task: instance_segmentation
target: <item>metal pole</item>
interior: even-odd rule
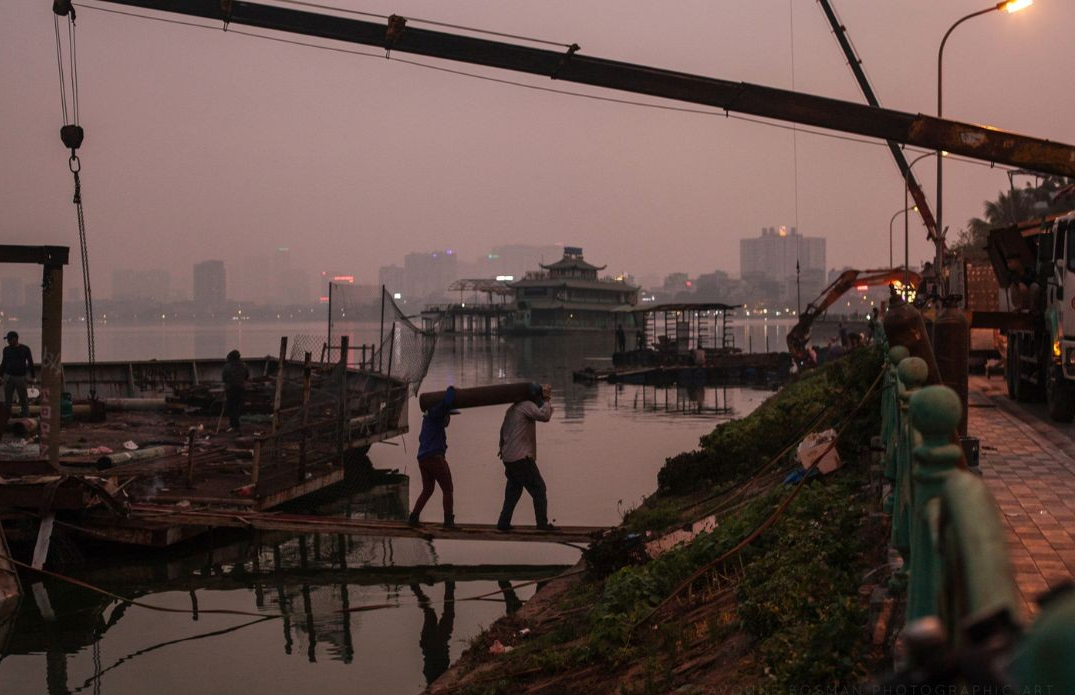
[[[327,361],[331,363],[332,359],[331,351],[332,347],[332,329],[333,323],[332,304],[333,284],[330,280],[329,285],[328,298],[329,296],[328,307],[327,347]]]
[[[943,283],[943,276],[942,272],[944,243],[946,236],[946,230],[943,224],[943,160],[942,151],[938,150],[937,154],[936,185],[937,189],[936,198],[936,218],[937,232],[935,242],[936,249],[935,256],[935,272],[937,276],[937,283],[938,291],[943,297],[947,292],[947,288]],[[1002,9],[1006,3],[1002,2],[982,10],[966,15],[954,23],[943,36],[938,52],[937,83],[937,113],[939,120],[943,114],[942,92],[943,74],[943,53],[945,45],[949,37],[956,28],[964,22],[972,18]]]
[[[62,327],[63,271],[62,265],[44,264],[43,269],[41,362],[42,380],[40,418],[40,450],[47,453],[50,465],[55,469],[59,470],[60,422],[60,407],[62,384],[62,363],[61,359]]]

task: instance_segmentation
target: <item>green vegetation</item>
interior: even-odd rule
[[[809,426],[828,409],[821,426],[830,426],[849,414],[865,393],[881,368],[881,356],[877,350],[863,349],[805,374],[798,380],[787,385],[775,396],[764,403],[748,417],[722,424],[700,440],[700,449],[669,458],[658,476],[659,493],[663,495],[680,495],[737,480],[754,473],[783,448],[796,443],[806,434]],[[878,422],[877,406],[861,410],[838,448],[845,460],[852,460]]]
[[[685,686],[676,666],[719,649],[730,640],[738,640],[754,657],[750,678],[781,688],[828,688],[856,683],[863,676],[865,609],[858,591],[862,575],[884,555],[885,543],[867,506],[873,504],[863,453],[879,422],[879,398],[869,398],[838,444],[845,466],[829,476],[809,480],[775,523],[721,569],[742,575],[721,601],[693,601],[689,612],[666,607],[654,622],[647,619],[684,581],[740,544],[785,502],[794,488],[783,484],[756,493],[735,510],[722,515],[715,529],[650,561],[641,550],[646,531],[670,529],[697,513],[695,502],[729,487],[729,482],[744,479],[810,430],[840,425],[865,395],[882,367],[878,351],[864,348],[803,377],[785,388],[745,419],[723,424],[701,440],[700,450],[671,458],[660,474],[661,492],[625,516],[624,525],[585,552],[592,574],[581,586],[556,607],[563,615],[500,660],[501,674],[517,674],[471,692],[510,692],[508,681],[541,676],[552,688],[562,677],[581,687],[580,677],[607,687],[611,680],[622,693],[670,691]],[[819,414],[831,406],[830,416],[818,423]]]

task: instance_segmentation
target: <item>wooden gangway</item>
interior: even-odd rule
[[[297,533],[321,533],[387,537],[407,537],[434,540],[444,539],[452,540],[567,543],[588,544],[605,531],[605,527],[583,526],[563,526],[554,531],[540,530],[533,526],[515,526],[511,532],[499,532],[494,525],[461,523],[457,529],[445,529],[438,523],[427,523],[413,528],[403,521],[280,513],[249,510],[186,509],[174,506],[138,503],[131,505],[131,515],[118,523],[142,527],[160,525],[171,527],[216,528],[230,528]],[[92,521],[85,530],[92,535],[95,525]],[[114,520],[107,525],[114,526],[118,522]]]

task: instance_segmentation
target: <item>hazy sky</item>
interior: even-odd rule
[[[78,33],[83,183],[94,283],[107,289],[113,267],[170,267],[179,285],[189,283],[190,263],[215,256],[232,264],[286,245],[309,268],[357,274],[359,282],[376,282],[376,270],[412,251],[451,247],[466,260],[502,243],[565,243],[585,247],[587,258],[633,274],[739,270],[739,238],[758,235],[763,226],[796,225],[804,235],[828,237],[828,266],[878,267],[888,262],[889,220],[903,205],[902,181],[884,145],[798,132],[769,125],[597,101],[505,85],[401,63],[101,12],[79,5]],[[338,7],[435,20],[581,45],[584,54],[859,101],[863,100],[816,0],[638,2],[567,0],[521,2],[332,0]],[[71,177],[58,135],[61,118],[51,2],[7,0],[0,20],[0,242],[78,245]],[[1075,144],[1075,77],[1070,58],[1075,2],[1039,0],[1015,16],[996,12],[968,21],[951,36],[945,54],[945,116]],[[884,107],[935,115],[937,47],[946,29],[961,16],[988,6],[984,0],[833,0]],[[950,160],[945,167],[945,222],[956,232],[1009,182],[1002,169]],[[639,97],[517,74],[419,58],[425,63],[546,87],[631,99]],[[913,261],[930,255],[921,224],[911,215]],[[932,203],[935,177],[929,158],[915,167]],[[330,44],[371,54],[377,49]]]

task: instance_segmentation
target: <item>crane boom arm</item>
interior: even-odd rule
[[[860,271],[851,269],[843,271],[800,315],[798,322],[788,333],[786,339],[789,351],[797,362],[802,362],[806,354],[812,324],[814,320],[851,288],[857,286],[874,286],[907,281],[917,288],[921,283],[921,277],[918,273],[904,269],[889,269]]]
[[[115,4],[180,14],[235,24],[378,47],[401,52],[538,75],[566,81],[646,95],[887,140],[1061,176],[1075,177],[1075,146],[974,125],[802,93],[581,55],[573,47],[563,52],[401,25],[400,18],[385,24],[239,0],[103,0]]]
[[[868,104],[878,108],[880,104],[861,65],[861,61],[856,54],[847,36],[846,27],[840,23],[829,0],[818,0],[840,46],[844,53],[852,72],[858,83]],[[911,196],[927,230],[927,238],[934,241],[937,237],[936,221],[923,192],[899,144],[890,138],[887,143]]]

